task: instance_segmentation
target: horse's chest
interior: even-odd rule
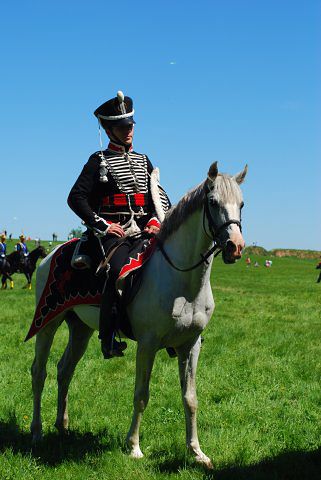
[[[193,302],[188,302],[185,297],[179,297],[175,299],[172,312],[172,317],[175,322],[175,327],[181,330],[189,330],[202,331],[206,326],[208,322],[214,307],[204,302],[197,301]]]

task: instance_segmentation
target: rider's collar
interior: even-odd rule
[[[111,141],[110,141],[107,148],[112,151],[117,152],[123,153],[127,152],[131,152],[133,150],[133,146],[131,145],[127,147],[124,146],[116,143],[117,142]]]

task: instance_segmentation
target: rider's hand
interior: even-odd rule
[[[117,223],[112,223],[108,228],[106,233],[114,235],[118,237],[122,237],[126,234],[125,233],[119,222]]]
[[[154,226],[156,225],[152,225],[150,226],[146,226],[144,230],[146,232],[150,234],[152,234],[156,235],[159,231],[160,230],[159,227]]]

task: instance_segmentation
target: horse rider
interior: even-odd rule
[[[93,231],[99,236],[104,251],[109,252],[117,240],[123,239],[109,261],[108,284],[104,291],[100,310],[99,329],[99,337],[101,341],[101,348],[104,358],[111,358],[115,356],[123,356],[123,351],[126,347],[126,342],[119,342],[114,338],[117,327],[117,296],[115,284],[121,269],[128,257],[132,244],[126,237],[135,233],[146,232],[150,234],[157,234],[160,227],[160,221],[171,204],[166,194],[156,181],[157,193],[155,198],[155,188],[152,183],[153,178],[153,167],[148,157],[133,150],[134,122],[133,100],[119,91],[116,96],[99,106],[93,114],[98,118],[101,150],[91,155],[68,196],[68,204],[87,226],[88,244],[94,245],[97,250],[98,244]],[[83,255],[74,255],[72,263],[74,268],[90,267],[90,258]],[[103,151],[101,136],[101,126],[110,140],[107,149]]]
[[[319,269],[320,271],[317,281],[317,283],[320,283],[321,281],[321,261],[317,264],[316,269]]]
[[[0,265],[3,264],[6,256],[6,246],[7,248],[6,241],[6,237],[5,233],[2,233],[0,236]]]
[[[24,234],[22,234],[19,236],[20,242],[17,243],[15,247],[16,251],[20,254],[19,257],[19,264],[22,268],[25,265],[27,258],[29,255],[28,247],[27,246],[25,242],[26,238]]]

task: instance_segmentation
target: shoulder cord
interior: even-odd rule
[[[99,174],[100,174],[100,181],[104,183],[108,182],[107,174],[108,172],[108,163],[103,153],[103,145],[101,131],[101,125],[99,119],[98,120],[99,139],[100,145],[100,158],[101,158]]]

